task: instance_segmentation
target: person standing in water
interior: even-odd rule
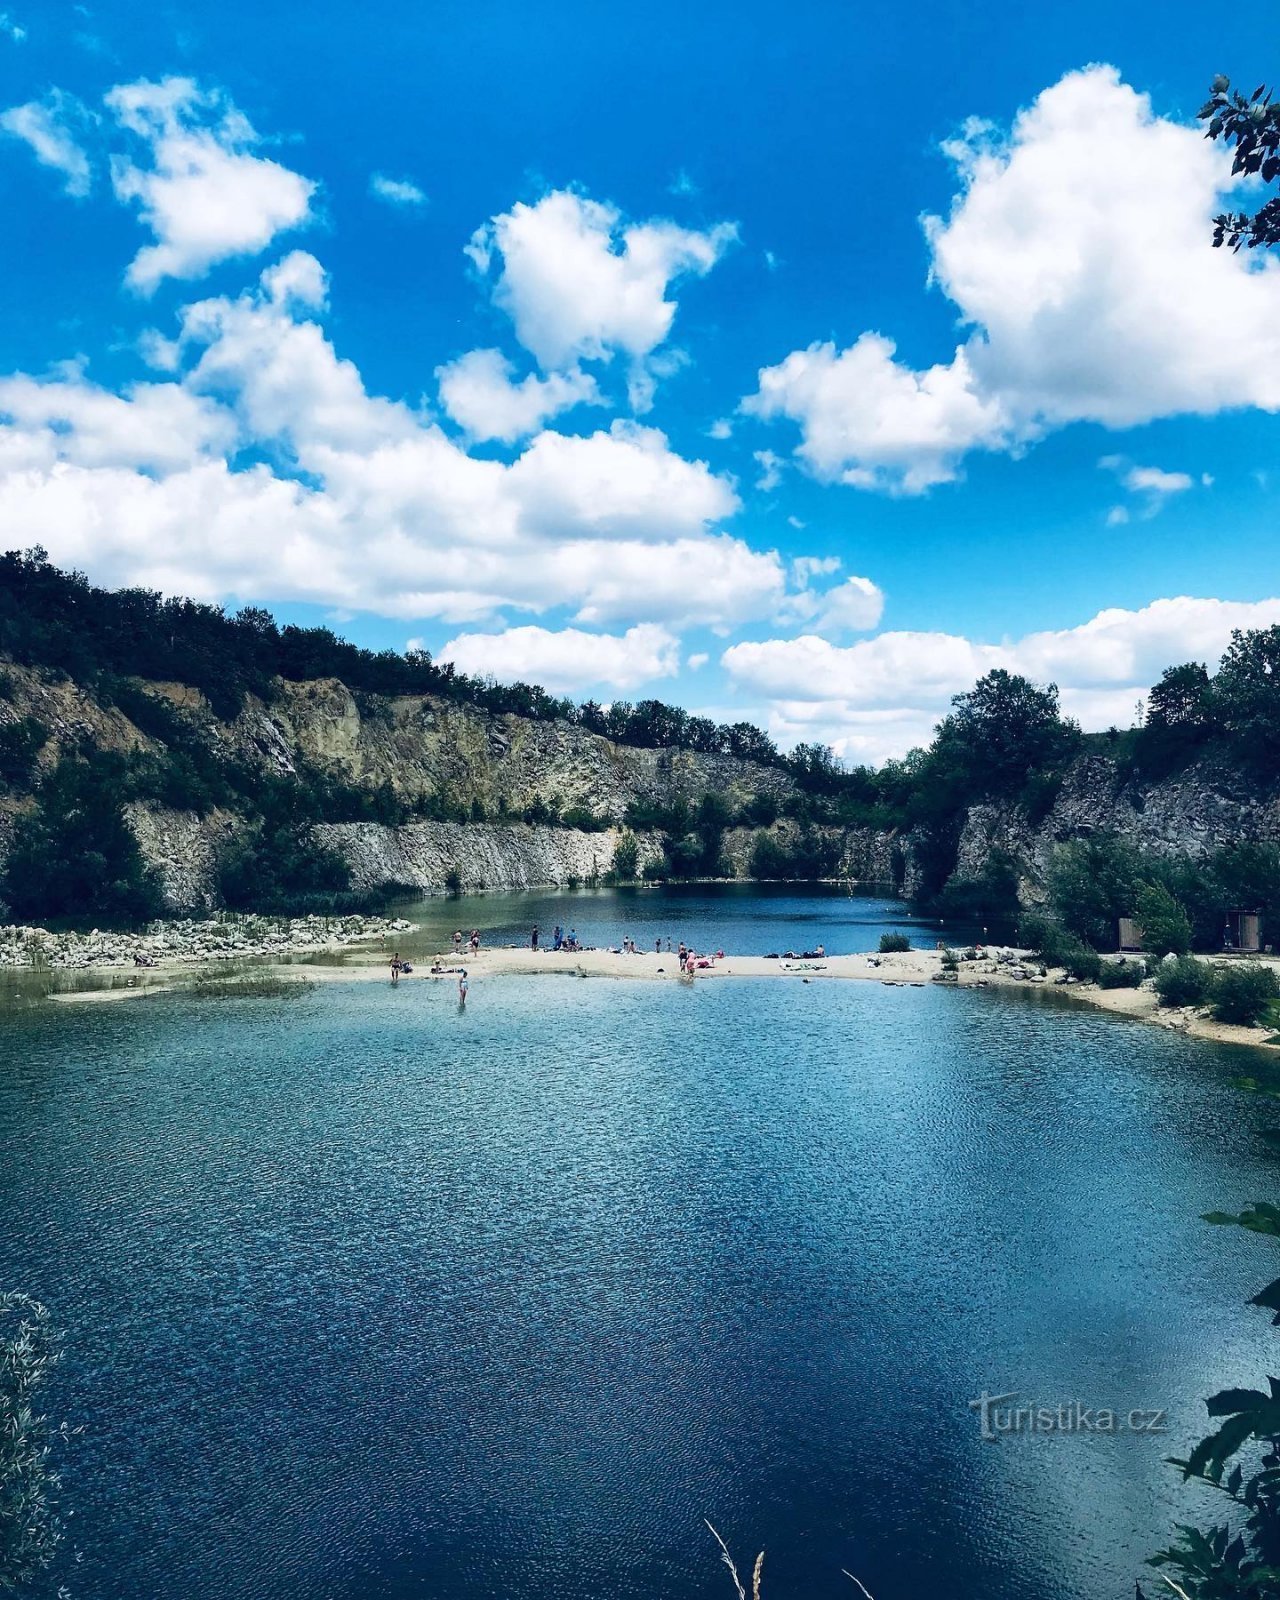
[[[468,989],[469,987],[467,970],[464,968],[461,972],[458,983],[458,989],[459,1009],[464,1009],[466,1005]]]
[[[531,949],[536,952],[538,948],[539,932],[538,925],[535,923],[532,928],[531,933]]]
[[[455,930],[453,937],[453,942],[455,957],[456,958],[460,955],[462,940],[462,934],[460,930]]]

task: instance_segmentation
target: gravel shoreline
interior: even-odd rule
[[[341,948],[394,934],[412,933],[416,925],[406,920],[363,915],[336,917],[309,916],[300,918],[226,915],[214,919],[161,922],[140,933],[93,930],[87,933],[53,931],[37,927],[0,925],[0,970],[68,970],[132,968],[287,955]]]

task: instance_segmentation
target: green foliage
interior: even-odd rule
[[[909,951],[911,947],[909,937],[896,932],[891,932],[880,935],[878,948],[881,953],[901,953]]]
[[[63,1532],[55,1501],[59,1482],[54,1462],[55,1444],[66,1437],[66,1429],[54,1429],[41,1409],[40,1393],[61,1357],[61,1345],[44,1306],[22,1293],[0,1293],[0,1591],[9,1591],[32,1583],[48,1570]]]
[[[1251,1026],[1261,1021],[1267,1013],[1271,1002],[1280,995],[1280,987],[1273,969],[1258,962],[1245,962],[1219,967],[1215,974],[1211,992],[1211,1013],[1217,1021]]]
[[[1187,1600],[1274,1600],[1280,1589],[1280,1381],[1268,1377],[1266,1388],[1229,1388],[1206,1400],[1207,1415],[1221,1424],[1197,1443],[1188,1457],[1170,1463],[1181,1470],[1184,1481],[1195,1479],[1226,1496],[1232,1519],[1203,1530],[1179,1524],[1175,1541],[1146,1563],[1160,1570],[1172,1590]],[[1271,1238],[1280,1236],[1280,1209],[1259,1201],[1238,1216],[1215,1211],[1204,1219],[1217,1225],[1237,1225]],[[1277,1314],[1272,1323],[1280,1323],[1280,1280],[1272,1281],[1249,1302]],[[1148,1600],[1139,1585],[1138,1600]]]
[[[1222,74],[1213,80],[1209,100],[1199,109],[1198,118],[1208,123],[1207,137],[1235,146],[1232,171],[1237,178],[1259,177],[1264,184],[1273,183],[1280,174],[1280,107],[1272,104],[1271,91],[1262,83],[1248,97],[1230,88],[1230,80]],[[1238,251],[1243,244],[1251,248],[1268,247],[1280,242],[1280,197],[1271,196],[1252,215],[1241,212],[1221,214],[1214,218],[1213,245]]]
[[[642,879],[648,883],[664,882],[672,875],[671,864],[664,855],[647,861],[642,870]]]
[[[1280,769],[1280,624],[1268,628],[1247,632],[1235,631],[1214,681],[1213,696],[1219,723],[1226,739],[1243,764],[1273,777]]]
[[[639,853],[638,842],[632,833],[624,832],[619,838],[615,847],[612,864],[612,870],[619,879],[625,881],[633,881],[637,874]]]
[[[22,717],[0,726],[0,782],[13,789],[25,789],[30,783],[38,755],[48,741],[49,729],[35,717]]]
[[[589,807],[581,805],[573,805],[564,809],[561,815],[561,824],[565,827],[588,832],[596,832],[605,831],[609,825],[608,819],[596,813]]]
[[[219,864],[218,880],[220,896],[229,908],[282,914],[333,913],[365,904],[364,897],[352,897],[350,870],[340,853],[319,844],[311,834],[309,822],[302,817],[278,814],[247,828],[225,850]]]
[[[936,915],[951,919],[974,921],[1012,921],[1020,910],[1018,873],[1015,864],[1006,852],[995,850],[988,857],[981,876],[965,879],[951,878],[931,901],[930,908]]]
[[[764,881],[815,881],[832,876],[838,863],[839,845],[837,840],[810,824],[803,824],[790,843],[769,832],[761,832],[754,839],[749,859],[749,872],[753,878]]]
[[[952,698],[953,711],[938,727],[934,747],[935,760],[953,770],[967,796],[1016,798],[1033,778],[1042,783],[1046,774],[1060,772],[1077,752],[1080,739],[1078,726],[1060,717],[1057,686],[1038,687],[1025,678],[997,668],[978,681],[973,690]]]
[[[1099,987],[1103,989],[1138,988],[1145,978],[1145,966],[1141,961],[1121,959],[1117,961],[1099,961],[1096,979]]]
[[[1115,949],[1118,919],[1133,912],[1142,862],[1131,846],[1109,835],[1095,835],[1090,838],[1061,845],[1055,851],[1048,871],[1048,897],[1053,913],[1067,931],[1097,949]]]
[[[1144,948],[1152,954],[1161,957],[1167,954],[1185,955],[1191,947],[1192,926],[1184,908],[1168,889],[1157,883],[1144,883],[1138,889],[1135,908],[1137,920],[1141,928]]]
[[[1160,1004],[1169,1007],[1197,1006],[1205,1003],[1213,987],[1214,975],[1210,965],[1189,956],[1180,956],[1171,961],[1162,961],[1155,975],[1154,985]]]
[[[160,880],[143,862],[137,842],[124,817],[121,796],[127,793],[124,759],[111,754],[64,757],[39,786],[35,808],[16,819],[11,851],[0,884],[12,916],[19,921],[51,920],[110,926],[139,924],[158,916],[162,905]]]
[[[1097,951],[1050,917],[1032,916],[1023,919],[1021,936],[1027,946],[1037,954],[1046,967],[1060,968],[1079,981],[1097,981],[1103,965]]]

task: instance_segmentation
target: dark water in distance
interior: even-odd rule
[[[933,949],[941,936],[963,943],[982,937],[982,928],[966,923],[946,924],[913,915],[904,901],[873,895],[853,895],[833,885],[673,884],[570,891],[552,890],[409,899],[390,907],[388,912],[416,922],[423,932],[401,944],[427,953],[451,945],[453,931],[480,927],[486,944],[527,944],[533,923],[539,924],[541,944],[550,945],[555,924],[576,931],[583,946],[619,947],[626,935],[651,952],[658,936],[677,945],[682,938],[699,950],[722,948],[730,954],[755,955],[812,949],[820,942],[831,955],[875,949],[883,932],[903,932],[914,946]]]
[[[1141,1558],[1167,1540],[1173,1520],[1206,1520],[1214,1509],[1161,1463],[1203,1430],[1200,1396],[1266,1374],[1276,1335],[1242,1303],[1272,1272],[1269,1241],[1199,1223],[1197,1214],[1274,1191],[1255,1131],[1267,1109],[1228,1085],[1253,1059],[1038,996],[760,980],[684,987],[533,976],[477,982],[464,1015],[444,984],[333,983],[290,1001],[161,997],[134,1004],[23,1010],[0,1027],[0,1281],[44,1298],[68,1335],[51,1409],[85,1430],[71,1451],[65,1494],[82,1563],[68,1575],[76,1600],[244,1600],[427,1596],[434,1600],[720,1600],[731,1591],[701,1518],[710,1517],[745,1563],[765,1544],[769,1600],[848,1594],[847,1566],[882,1600],[947,1594],[953,1600],[1128,1600]],[[983,1444],[968,1402],[986,1388],[1042,1403],[1169,1409],[1163,1436],[1024,1437]]]

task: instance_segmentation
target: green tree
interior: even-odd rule
[[[1161,958],[1167,954],[1185,955],[1191,947],[1192,928],[1185,909],[1167,888],[1157,883],[1144,883],[1138,887],[1135,907],[1136,917],[1142,931],[1144,949]]]
[[[626,881],[632,880],[637,876],[639,854],[638,843],[634,835],[626,831],[619,838],[615,847],[612,866],[619,879]]]
[[[1256,1025],[1267,1015],[1273,1001],[1280,995],[1280,985],[1272,968],[1253,961],[1238,965],[1222,966],[1216,971],[1211,991],[1211,1011],[1217,1021],[1247,1026]]]
[[[1064,844],[1053,853],[1048,874],[1049,901],[1055,915],[1066,929],[1098,950],[1115,948],[1118,919],[1133,913],[1142,861],[1132,848],[1114,836],[1098,835]]]
[[[127,791],[127,767],[121,757],[101,753],[63,758],[39,786],[36,807],[16,820],[11,851],[3,874],[3,894],[12,916],[22,921],[59,920],[82,924],[138,924],[161,914],[162,892],[158,876],[144,862],[135,837],[124,818],[122,800]]]
[[[1280,624],[1264,629],[1234,632],[1214,682],[1214,698],[1221,727],[1239,761],[1272,777],[1280,770]]]
[[[1040,688],[1024,677],[997,668],[978,681],[972,691],[952,697],[953,710],[938,727],[934,748],[935,764],[954,770],[968,796],[1016,797],[1033,774],[1062,768],[1079,749],[1080,733],[1075,723],[1060,717],[1057,685]]]

